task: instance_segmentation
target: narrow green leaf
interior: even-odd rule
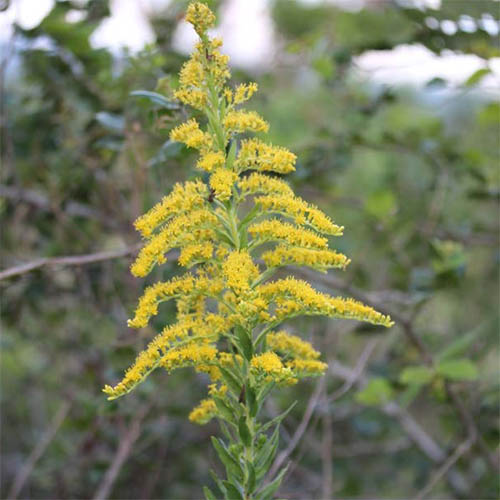
[[[265,500],[271,499],[279,487],[283,478],[286,473],[288,469],[288,464],[278,475],[272,482],[262,489],[258,495],[260,499]]]
[[[217,500],[215,495],[213,493],[208,487],[204,486],[203,489],[203,491],[205,495],[206,500]]]
[[[266,464],[270,463],[276,451],[279,440],[279,423],[275,429],[270,439],[267,440],[258,453],[256,457],[255,463],[258,469],[265,468],[265,472],[267,472]]]
[[[229,476],[234,475],[239,481],[243,480],[243,472],[240,465],[237,462],[230,454],[223,443],[219,440],[212,436],[211,440],[214,447],[215,448],[220,459],[223,463]]]
[[[238,326],[235,329],[242,353],[247,360],[250,361],[252,357],[253,353],[253,347],[251,339],[248,332],[244,329]]]
[[[138,90],[130,93],[129,96],[136,97],[145,98],[154,103],[165,109],[174,110],[180,109],[180,105],[178,103],[170,101],[162,95],[158,93],[144,90]]]
[[[237,142],[236,140],[231,140],[230,142],[230,146],[228,154],[226,160],[226,168],[231,169],[235,159],[236,158]]]
[[[239,488],[238,488],[230,482],[228,481],[223,481],[223,483],[226,489],[226,498],[229,500],[244,500],[243,494],[240,492]]]
[[[218,411],[221,417],[222,418],[231,423],[233,423],[235,419],[234,418],[234,414],[233,410],[229,407],[223,399],[217,396],[213,396],[212,398],[214,401],[216,405]]]
[[[258,407],[256,398],[255,391],[252,387],[248,386],[246,392],[247,404],[249,408],[250,414],[251,417],[255,417],[257,415],[258,411]]]
[[[247,488],[246,486],[247,493],[251,494],[254,491],[256,483],[256,476],[254,467],[252,463],[248,462],[247,465],[248,473]]]
[[[491,69],[487,68],[481,68],[473,73],[466,81],[465,84],[466,87],[471,87],[476,85],[487,75],[491,73]]]
[[[220,480],[215,472],[211,469],[210,468],[209,472],[212,478],[216,484],[223,496],[226,496],[226,491],[224,485],[223,485],[221,480]]]
[[[460,337],[451,343],[436,355],[439,361],[449,360],[448,359],[457,357],[465,354],[471,345],[473,344],[482,328],[475,328],[474,330]]]
[[[233,392],[235,394],[239,395],[239,394],[241,390],[241,385],[234,375],[228,370],[225,368],[221,366],[219,366],[219,370],[220,370],[225,382],[228,386]]]
[[[252,438],[246,422],[246,418],[245,416],[241,416],[239,420],[238,425],[239,435],[241,440],[246,447],[250,447],[251,446]]]
[[[468,359],[462,358],[463,359],[448,360],[442,361],[438,364],[436,369],[439,374],[448,379],[457,381],[466,380],[472,381],[477,379],[479,374],[476,365]]]
[[[266,385],[257,393],[257,398],[256,396],[258,406],[260,408],[262,404],[271,391],[275,386],[275,382],[271,382]]]
[[[260,433],[264,432],[273,426],[273,425],[281,423],[282,420],[287,416],[297,403],[297,401],[294,401],[289,407],[288,409],[262,426],[259,430]]]
[[[408,367],[403,370],[399,378],[400,382],[406,385],[414,384],[419,385],[424,385],[430,382],[434,375],[434,371],[430,367],[426,366],[415,366],[411,367]]]
[[[358,402],[368,406],[375,406],[383,404],[389,401],[393,395],[393,390],[388,380],[382,377],[376,377],[367,383],[364,388],[356,393],[355,398]]]

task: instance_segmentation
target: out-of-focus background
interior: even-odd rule
[[[298,403],[282,428],[281,448],[292,464],[279,496],[293,499],[388,498],[498,499],[499,389],[499,289],[500,91],[499,2],[491,0],[349,0],[327,1],[266,0],[223,0],[210,3],[220,16],[216,32],[225,38],[224,51],[232,57],[235,82],[257,80],[261,90],[250,104],[271,123],[271,142],[291,148],[298,156],[297,172],[287,178],[301,196],[318,205],[347,230],[334,244],[353,259],[347,271],[307,275],[317,287],[330,293],[355,296],[392,315],[397,325],[388,331],[353,323],[319,319],[294,321],[290,328],[320,347],[331,368],[326,378],[278,392],[266,411],[273,416],[297,399]],[[189,371],[156,373],[131,396],[109,403],[100,390],[105,383],[115,382],[152,335],[155,327],[138,332],[125,326],[145,283],[177,273],[175,262],[144,280],[134,279],[127,270],[139,240],[131,222],[168,192],[174,183],[194,176],[194,153],[168,141],[168,132],[190,112],[163,100],[129,95],[141,89],[170,97],[178,71],[193,44],[194,34],[181,18],[187,2],[160,0],[1,0],[0,5],[1,83],[1,150],[0,209],[2,228],[0,276],[2,316],[1,357],[1,498],[200,499],[201,485],[210,483],[209,469],[219,467],[208,441],[217,424],[198,427],[189,423],[186,416],[204,395],[205,380]],[[173,318],[174,310],[166,305],[162,321]]]

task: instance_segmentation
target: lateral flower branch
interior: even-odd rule
[[[174,248],[181,250],[177,263],[191,271],[166,282],[159,282],[145,289],[129,326],[139,328],[146,326],[151,318],[158,314],[160,302],[175,300],[177,308],[177,320],[163,329],[140,354],[117,385],[103,388],[109,399],[115,399],[130,392],[158,367],[170,372],[187,366],[209,375],[208,396],[188,415],[191,421],[202,425],[216,416],[225,439],[213,438],[213,444],[227,472],[224,479],[214,478],[224,498],[256,499],[272,498],[284,474],[285,468],[265,485],[264,480],[277,450],[281,416],[266,423],[260,417],[261,407],[273,388],[295,384],[302,378],[321,376],[327,367],[311,344],[279,328],[280,324],[294,317],[318,315],[359,320],[388,327],[393,324],[390,318],[353,299],[329,296],[314,289],[309,283],[292,277],[272,280],[274,274],[281,266],[305,266],[324,272],[331,268],[345,268],[350,262],[346,256],[329,248],[328,236],[341,236],[343,230],[318,208],[295,195],[290,186],[277,175],[294,171],[295,155],[286,149],[269,144],[258,138],[241,138],[241,134],[267,132],[269,126],[259,114],[239,107],[257,91],[257,83],[243,84],[233,89],[229,85],[228,57],[220,52],[221,40],[208,37],[207,30],[215,23],[215,17],[205,4],[196,2],[189,5],[186,18],[194,27],[200,39],[191,57],[181,69],[179,89],[174,93],[177,99],[201,112],[207,118],[204,126],[193,118],[172,130],[169,137],[199,151],[198,168],[210,174],[208,185],[200,179],[175,185],[171,193],[134,223],[144,239],[144,246],[130,269],[135,276],[144,277],[157,265],[166,263],[165,253]],[[204,488],[207,498],[217,498],[209,489]]]

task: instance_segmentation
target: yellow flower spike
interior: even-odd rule
[[[210,421],[215,415],[216,417],[217,409],[215,403],[212,398],[208,398],[201,401],[199,405],[194,408],[190,413],[188,417],[190,421],[199,425],[203,425]]]
[[[285,181],[259,173],[255,172],[250,175],[238,180],[238,186],[241,191],[242,195],[263,194],[274,194],[286,196],[293,196],[293,192],[290,186]]]
[[[186,267],[191,267],[195,263],[208,260],[212,258],[213,252],[213,245],[208,242],[201,244],[196,243],[194,244],[190,244],[182,248],[178,261],[179,265]]]
[[[224,154],[219,151],[215,152],[211,151],[201,156],[197,163],[197,167],[203,170],[208,172],[212,172],[216,169],[223,167],[225,163],[226,159]]]
[[[319,376],[323,375],[328,368],[327,364],[323,362],[315,360],[295,359],[291,361],[286,363],[287,368],[291,370],[295,376],[300,378],[307,377],[312,377]]]
[[[308,203],[296,196],[290,197],[279,195],[268,195],[266,196],[261,196],[255,199],[256,204],[269,213],[276,213],[294,219],[296,224],[309,226],[321,233],[337,236],[343,235],[343,228],[334,224],[329,217],[313,205]]]
[[[194,284],[194,278],[190,275],[186,275],[180,278],[175,278],[168,282],[159,282],[147,288],[140,300],[133,319],[128,320],[128,326],[138,328],[146,326],[151,316],[156,315],[158,311],[158,303],[169,299],[181,294],[189,294],[193,290]]]
[[[207,204],[206,199],[208,195],[208,188],[203,182],[198,180],[182,184],[175,184],[171,193],[164,198],[145,214],[140,217],[135,221],[134,226],[144,237],[149,238],[157,227],[167,221],[174,216],[199,208]]]
[[[265,252],[260,256],[268,267],[277,267],[290,265],[297,266],[307,266],[325,272],[329,268],[340,268],[344,269],[351,261],[344,255],[328,249],[321,250],[291,247],[288,247],[280,245],[273,250]]]
[[[182,67],[179,76],[179,82],[182,87],[194,87],[198,88],[202,86],[205,77],[205,73],[202,64],[197,60],[190,58]]]
[[[249,169],[253,169],[261,171],[271,171],[283,174],[293,172],[295,168],[296,155],[292,153],[285,148],[269,145],[257,139],[249,139],[241,141],[241,148],[235,164],[240,170]]]
[[[284,366],[279,356],[274,352],[268,351],[253,357],[250,363],[251,370],[254,374],[263,376],[265,381],[274,381],[280,383],[292,378],[292,372],[289,368]]]
[[[227,169],[222,168],[218,168],[210,177],[210,187],[214,190],[216,198],[222,201],[226,201],[231,197],[232,193],[232,189],[238,177],[236,173]]]
[[[347,257],[328,248],[327,235],[341,236],[343,230],[318,208],[295,195],[287,183],[270,173],[285,174],[295,171],[296,156],[285,148],[271,145],[255,138],[240,139],[237,134],[268,131],[268,124],[258,113],[237,108],[257,91],[256,83],[242,84],[233,89],[225,82],[230,76],[228,56],[220,52],[222,40],[209,38],[207,31],[215,22],[215,16],[203,2],[193,2],[187,8],[186,19],[201,37],[190,58],[182,67],[174,96],[183,103],[201,111],[201,121],[191,119],[170,131],[170,139],[199,151],[196,167],[210,174],[208,183],[201,180],[174,185],[172,192],[134,223],[146,242],[130,269],[135,276],[146,276],[156,264],[164,264],[168,250],[179,249],[178,264],[192,269],[191,273],[147,287],[128,325],[138,328],[146,326],[163,301],[174,300],[177,310],[175,323],[164,328],[151,341],[114,387],[107,385],[103,390],[112,400],[130,392],[154,370],[162,366],[168,372],[186,366],[210,377],[209,394],[189,415],[190,421],[201,424],[221,415],[238,433],[225,433],[236,464],[245,464],[245,473],[238,480],[238,496],[249,498],[264,492],[260,479],[248,474],[257,464],[248,462],[256,458],[255,436],[262,428],[257,414],[262,401],[256,405],[256,395],[265,394],[272,384],[291,385],[304,378],[322,375],[327,368],[311,344],[284,331],[268,332],[280,323],[300,315],[323,315],[335,318],[355,319],[389,327],[393,324],[390,318],[355,300],[329,296],[316,290],[308,283],[291,277],[272,281],[276,268],[287,265],[307,266],[319,271],[334,267],[343,268],[350,262]],[[250,253],[257,252],[263,264],[259,270]]]
[[[260,132],[267,132],[269,128],[268,123],[257,113],[253,111],[231,111],[226,116],[224,120],[224,127],[228,133],[242,133],[247,131]]]
[[[199,125],[194,118],[175,128],[170,132],[170,139],[173,141],[185,143],[189,147],[203,151],[209,151],[213,144],[213,140],[210,134],[202,131],[199,127]]]
[[[148,243],[142,248],[131,267],[131,271],[133,275],[142,277],[148,274],[156,263],[164,263],[166,260],[164,254],[174,247],[183,245],[197,241],[204,241],[213,239],[213,230],[208,226],[215,226],[217,219],[215,215],[208,209],[202,209],[198,210],[194,210],[183,215],[173,218],[166,227],[150,239]]]
[[[284,319],[292,315],[322,315],[339,318],[354,319],[384,326],[390,327],[394,324],[389,316],[383,315],[372,308],[352,299],[346,299],[339,297],[331,297],[313,289],[309,283],[289,277],[259,286],[258,291],[263,300],[273,301],[277,304],[276,315],[277,319]]]
[[[290,334],[285,331],[281,331],[277,333],[267,333],[266,340],[267,346],[274,350],[290,356],[293,358],[301,358],[305,360],[314,360],[320,357],[320,353],[314,349],[310,343],[303,340],[299,337]]]
[[[259,275],[259,271],[248,252],[241,250],[243,251],[234,251],[228,256],[223,264],[222,269],[223,273],[226,278],[228,287],[238,293],[244,292],[250,288],[250,283]]]
[[[276,219],[272,219],[253,224],[249,226],[248,231],[255,239],[262,241],[283,241],[291,245],[307,248],[318,248],[322,249],[327,248],[328,240],[309,230],[298,227],[291,224],[282,222]]]
[[[211,345],[195,343],[184,347],[176,348],[169,351],[160,359],[160,366],[164,367],[169,372],[179,368],[190,366],[196,366],[209,363],[215,360],[217,356],[217,349]]]
[[[215,23],[215,16],[209,8],[204,4],[200,2],[194,2],[189,5],[186,13],[185,20],[193,25],[194,29],[200,37],[205,34],[208,28],[213,27]]]
[[[234,95],[234,104],[240,104],[250,99],[253,95],[258,89],[257,83],[253,82],[249,84],[243,84],[239,85],[235,90]]]

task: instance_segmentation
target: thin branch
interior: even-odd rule
[[[433,355],[414,330],[412,320],[407,318],[396,311],[392,310],[358,289],[330,275],[324,275],[314,276],[317,274],[307,270],[299,269],[297,273],[315,281],[336,289],[345,291],[355,298],[375,308],[382,313],[390,315],[402,328],[404,333],[412,345],[416,348],[424,362],[430,366],[435,364]],[[460,396],[454,389],[450,383],[446,382],[445,386],[447,393],[467,435],[475,441],[491,469],[496,472],[499,467],[499,458],[495,453],[491,452],[480,433],[476,423],[471,413],[462,400]]]
[[[116,250],[81,255],[56,257],[50,258],[43,258],[6,269],[0,272],[0,281],[11,277],[21,275],[44,266],[75,266],[84,265],[97,262],[119,258],[132,254],[141,246],[137,244]]]
[[[398,421],[401,427],[415,445],[433,462],[439,464],[446,460],[446,453],[436,442],[405,409],[400,406],[394,401],[390,401],[380,408],[382,412]],[[452,489],[458,493],[463,495],[467,489],[467,483],[460,473],[452,469],[447,471],[447,479]],[[329,372],[335,376],[342,378],[347,381],[353,380],[356,371],[336,361],[329,364]],[[361,385],[365,384],[367,380],[366,376],[360,375],[357,379],[356,384]]]
[[[365,348],[359,357],[353,370],[352,377],[346,380],[342,387],[329,396],[327,401],[330,404],[338,399],[348,392],[360,378],[367,364],[369,359],[375,348],[378,342],[378,339],[371,339],[367,344]]]
[[[64,421],[71,407],[72,403],[69,401],[65,401],[61,405],[51,422],[49,427],[42,436],[29,456],[27,460],[15,476],[14,481],[8,495],[8,499],[16,499],[30,475],[36,463],[43,455],[55,436],[58,430]]]
[[[14,202],[22,201],[44,211],[54,211],[56,207],[59,211],[61,209],[68,215],[94,219],[99,221],[110,227],[117,227],[116,221],[112,220],[90,206],[82,203],[71,200],[64,202],[62,207],[51,202],[48,197],[38,191],[31,189],[19,188],[14,186],[4,185],[0,185],[0,197],[3,197]]]
[[[279,454],[275,460],[268,474],[268,477],[273,477],[297,446],[306,430],[319,400],[325,385],[325,377],[322,377],[318,382],[314,391],[310,398],[302,419],[286,449]]]
[[[107,499],[118,476],[120,471],[130,454],[133,445],[140,435],[142,423],[151,406],[146,404],[135,416],[127,430],[126,434],[121,439],[112,462],[105,474],[94,496],[94,500],[103,500]]]
[[[448,457],[448,458],[436,472],[427,485],[419,492],[415,498],[415,500],[423,500],[432,490],[441,479],[447,474],[450,469],[463,455],[469,451],[473,444],[473,439],[469,438],[458,446],[453,454]]]

